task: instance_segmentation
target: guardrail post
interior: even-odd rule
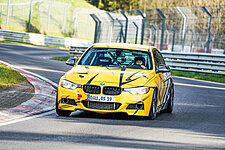
[[[112,42],[112,37],[114,29],[114,22],[115,20],[109,12],[107,12],[107,14],[110,18],[112,21],[112,31],[111,35],[110,42]]]
[[[154,30],[153,42],[153,46],[155,46],[156,36],[156,30],[157,30],[155,25],[154,24],[150,24],[150,28],[151,26]]]
[[[9,6],[10,0],[8,0],[7,5],[7,9],[6,22],[6,26],[8,26],[9,16]]]
[[[182,50],[184,53],[184,49],[186,38],[186,33],[185,33],[182,40]]]
[[[201,35],[198,34],[197,45],[199,47],[201,47]]]
[[[174,27],[171,28],[173,32],[172,47],[172,51],[171,49],[172,53],[174,50],[175,36],[176,31]]]
[[[139,10],[136,11],[141,15],[143,19],[142,20],[142,26],[141,39],[141,43],[139,44],[143,44],[144,36],[145,24],[146,18],[144,14]]]
[[[136,28],[136,33],[135,40],[135,44],[137,44],[138,31],[138,27],[136,23],[134,21],[133,23]]]
[[[192,52],[193,40],[193,38],[194,34],[192,29],[186,29],[189,30],[192,34],[191,39],[190,52]]]
[[[32,7],[32,0],[30,2],[30,7],[29,16],[28,27],[27,27],[29,31],[30,29],[31,19]]]
[[[123,31],[123,25],[121,21],[117,18],[116,20],[118,21],[121,26],[120,33],[119,32],[120,37],[119,35],[120,39],[119,41],[121,44],[122,36],[124,40]],[[117,39],[116,40],[117,42]]]
[[[101,22],[98,17],[94,14],[90,14],[90,15],[95,22],[95,30],[94,39],[94,43],[98,42],[99,41],[98,37],[99,31],[100,33],[99,29]]]
[[[160,50],[163,50],[163,45],[164,33],[165,23],[165,19],[166,19],[164,15],[160,9],[156,8],[156,9],[160,15],[163,19],[162,21],[162,25],[161,38],[160,46]]]
[[[114,19],[110,13],[108,11],[107,14],[109,16],[113,23],[113,27],[114,25]]]
[[[210,41],[211,32],[210,34],[211,26],[211,24],[212,16],[209,12],[205,7],[206,6],[202,6],[203,11],[207,13],[205,14],[207,14],[209,18],[208,19],[208,23],[207,36],[206,49],[206,53],[209,53]]]
[[[121,14],[124,16],[126,20],[125,29],[124,42],[125,44],[127,39],[127,35],[128,23],[128,18],[123,10],[122,12],[121,10]]]

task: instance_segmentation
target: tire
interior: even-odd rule
[[[168,100],[167,106],[165,110],[163,111],[166,113],[172,113],[174,104],[174,86],[172,85],[169,91],[169,95],[170,93]]]
[[[153,120],[157,117],[157,92],[155,88],[153,95],[152,102],[149,114],[148,119]]]
[[[72,111],[64,110],[60,110],[58,107],[58,96],[57,94],[56,101],[56,112],[58,116],[70,116],[71,112]]]

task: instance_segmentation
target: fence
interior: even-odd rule
[[[93,42],[91,41],[79,39],[73,38],[67,38],[61,37],[49,36],[41,34],[31,33],[21,32],[2,30],[0,28],[0,41],[2,40],[19,42],[35,44],[42,45],[49,45],[66,47],[75,46],[90,46]]]
[[[225,5],[216,6],[194,7],[183,7],[155,9],[124,11],[107,12],[96,9],[84,8],[77,8],[61,0],[30,0],[28,3],[27,0],[11,0],[7,3],[8,0],[1,0],[5,3],[0,3],[0,25],[2,29],[11,29],[19,31],[28,31],[56,36],[71,36],[95,41],[96,42],[117,42],[136,43],[148,45],[152,45],[162,50],[177,52],[204,53],[212,53],[221,54],[225,53]]]
[[[201,73],[207,73],[212,74],[225,75],[225,55],[207,54],[187,53],[173,52],[169,52],[161,51],[162,54],[165,60],[167,65],[170,66],[171,70],[178,71],[196,72]],[[71,56],[80,57],[87,48],[88,47],[82,46],[72,46],[70,49],[70,54]]]
[[[133,43],[137,43],[154,46],[162,50],[165,50],[177,52],[204,53],[212,53],[223,54],[225,50],[225,5],[221,5],[219,6],[213,6],[191,7],[179,7],[171,8],[139,10],[126,11],[104,12],[92,14],[91,15],[96,24],[95,31],[95,42],[116,42]]]
[[[94,34],[94,22],[91,18],[89,14],[94,13],[100,11],[100,10],[92,8],[79,8],[72,5],[63,0],[2,0],[0,4],[0,29],[21,31],[46,34],[56,36],[72,36],[77,38],[81,38],[93,40]]]

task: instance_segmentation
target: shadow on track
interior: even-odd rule
[[[124,148],[129,149],[133,148],[140,149],[156,149],[154,148],[161,149],[185,149],[187,148],[185,144],[186,143],[166,142],[155,140],[145,140],[141,139],[127,138],[111,136],[107,136],[95,134],[87,134],[77,133],[72,135],[58,134],[33,133],[25,132],[18,132],[2,131],[4,132],[0,132],[0,140],[3,141],[24,141],[34,143],[46,142],[46,143],[50,142],[61,143],[59,144],[78,143],[87,146],[87,145],[94,146],[92,145],[99,146],[106,146],[112,148]],[[191,148],[200,149],[220,149],[215,147],[196,146],[195,144],[195,146]],[[189,148],[191,149],[190,145]]]

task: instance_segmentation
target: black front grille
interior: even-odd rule
[[[122,89],[120,87],[106,86],[104,87],[103,88],[103,94],[106,95],[120,95],[122,91]]]
[[[93,109],[104,110],[116,110],[122,105],[119,103],[113,103],[115,102],[111,103],[102,102],[88,101],[82,101],[83,105],[87,108]]]
[[[85,93],[96,94],[100,94],[101,92],[101,87],[96,85],[83,85],[83,90]]]

